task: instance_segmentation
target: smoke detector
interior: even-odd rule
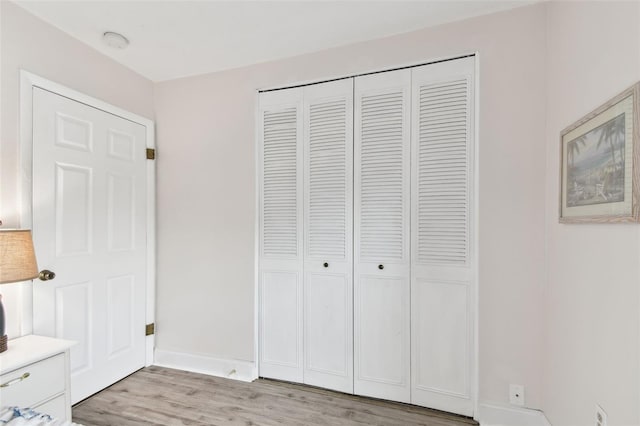
[[[129,40],[121,34],[113,32],[105,32],[103,35],[103,40],[105,44],[113,48],[118,49],[122,49],[126,48],[129,44]]]

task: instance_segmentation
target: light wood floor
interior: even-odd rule
[[[309,426],[324,425],[335,426],[358,425],[400,426],[422,425],[427,426],[466,426],[479,424],[470,419],[419,407],[344,394],[306,386],[262,379],[248,383],[153,366],[141,370],[103,391],[80,403],[73,408],[73,421],[89,426],[174,425],[239,425],[246,426],[299,425]]]

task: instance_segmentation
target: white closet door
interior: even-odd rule
[[[353,78],[338,81],[308,86],[304,90],[304,216],[305,220],[304,303],[304,383],[351,393],[353,389],[353,322],[352,245],[353,125]]]
[[[410,115],[411,70],[401,70],[356,78],[355,82],[354,207],[355,211],[354,232],[355,239],[354,282],[354,390],[356,394],[406,402],[410,402],[410,258],[409,253]]]
[[[474,334],[473,320],[474,304],[473,283],[475,266],[473,218],[473,110],[474,58],[466,58],[413,69],[412,81],[413,111],[412,139],[412,311],[412,403],[466,415],[473,415],[471,378],[472,374],[472,353]]]
[[[302,297],[303,293],[302,202],[302,138],[302,89],[290,89],[260,94],[259,127],[260,225],[259,299],[260,315],[260,376],[299,382],[303,381]]]

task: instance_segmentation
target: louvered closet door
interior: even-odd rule
[[[302,89],[291,89],[260,94],[259,129],[260,216],[259,307],[260,313],[259,348],[260,376],[299,382],[303,380],[302,298],[303,294],[302,199],[303,180],[302,171]]]
[[[308,86],[304,90],[304,171],[305,180],[304,203],[305,231],[304,294],[304,383],[347,392],[353,392],[353,358],[352,245],[353,125],[353,79],[346,79],[338,81]]]
[[[474,58],[466,58],[413,69],[412,79],[413,112],[412,129],[412,254],[412,403],[466,415],[473,415],[471,376],[474,333],[473,321],[474,303],[473,284],[475,264],[473,218],[473,112]]]
[[[354,210],[354,232],[355,244],[354,275],[354,390],[356,394],[406,402],[410,402],[410,347],[409,214],[410,210],[409,195],[410,172],[409,167],[410,139],[410,70],[402,70],[355,78]]]

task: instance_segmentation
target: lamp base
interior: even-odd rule
[[[0,353],[4,352],[6,351],[8,347],[7,342],[8,342],[8,338],[7,335],[5,335],[0,337]]]

